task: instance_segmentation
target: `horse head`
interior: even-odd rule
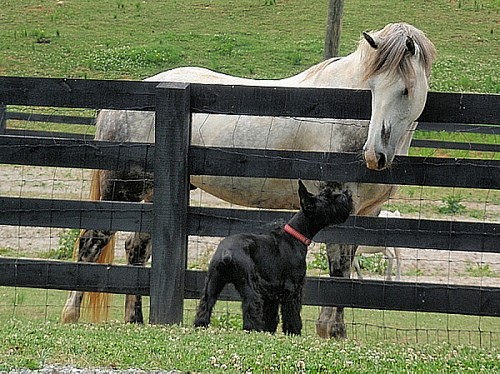
[[[369,33],[363,33],[363,37],[359,47],[362,51],[362,62],[366,65],[364,76],[372,93],[372,110],[367,139],[363,147],[363,155],[367,168],[374,170],[382,170],[391,166],[395,155],[402,146],[409,143],[415,126],[415,122],[422,112],[426,102],[431,65],[435,57],[435,50],[431,41],[419,30],[408,24],[390,24],[380,31]]]

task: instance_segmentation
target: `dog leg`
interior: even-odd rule
[[[264,331],[268,332],[275,333],[279,322],[278,312],[279,308],[279,304],[277,300],[265,299],[263,308],[264,326]]]
[[[198,306],[197,312],[194,323],[194,327],[207,327],[210,323],[212,312],[218,298],[226,283],[220,276],[217,270],[210,269],[208,275],[208,276],[203,295]]]
[[[282,325],[283,333],[288,334],[300,335],[302,330],[301,309],[302,294],[302,290],[298,290],[295,294],[289,297],[283,302],[281,307],[282,315]]]
[[[245,283],[239,283],[234,285],[242,297],[243,329],[249,331],[264,331],[263,308],[263,301],[261,295],[256,289],[255,284]]]

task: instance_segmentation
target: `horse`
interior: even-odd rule
[[[385,277],[386,280],[391,281],[392,279],[392,269],[394,264],[394,260],[396,260],[396,280],[400,280],[401,276],[401,249],[397,247],[375,246],[361,245],[357,247],[353,261],[353,266],[356,272],[359,279],[363,279],[360,265],[357,257],[363,254],[370,254],[383,253],[387,261],[387,267]],[[377,216],[386,218],[390,217],[395,218],[402,216],[398,210],[394,212],[383,210]]]
[[[430,73],[435,54],[435,47],[422,31],[406,23],[390,23],[380,30],[362,33],[357,49],[346,57],[325,60],[294,76],[277,80],[256,80],[231,76],[198,67],[179,67],[144,79],[150,82],[182,82],[233,85],[340,88],[371,91],[371,118],[365,121],[308,118],[209,114],[192,114],[192,145],[216,147],[243,147],[261,149],[333,152],[352,152],[360,154],[367,168],[378,171],[390,168],[396,155],[406,155],[416,124],[426,102]],[[297,182],[287,179],[253,178],[241,178],[218,176],[191,176],[191,184],[225,201],[243,206],[270,209],[299,209]],[[95,139],[122,142],[154,142],[154,113],[134,110],[101,110],[97,116]],[[140,201],[151,194],[153,175],[139,169],[125,171],[97,171],[93,172],[90,198],[100,200]],[[376,184],[344,183],[343,189],[352,191],[355,215],[376,215],[381,206],[395,190],[396,186]],[[77,261],[109,262],[114,233],[101,230],[84,230],[79,239]],[[346,337],[342,307],[322,307],[316,326],[320,337]],[[330,276],[349,277],[351,264],[356,245],[327,244]],[[151,254],[150,234],[146,233],[134,233],[128,239],[125,246],[128,264],[143,266]],[[79,319],[83,292],[71,291],[62,312],[62,322],[75,322]],[[126,295],[125,322],[143,322],[140,296]],[[307,188],[315,194],[318,190],[320,181],[305,181]]]

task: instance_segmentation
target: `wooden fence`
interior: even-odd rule
[[[355,154],[274,151],[247,149],[194,147],[189,145],[190,113],[211,113],[366,119],[370,117],[369,93],[337,89],[307,89],[225,86],[192,84],[34,78],[0,78],[0,105],[46,106],[50,107],[127,109],[156,111],[156,144],[99,142],[79,137],[41,137],[34,133],[21,133],[3,128],[4,135],[0,135],[0,163],[97,169],[126,169],[136,164],[155,173],[155,204],[0,197],[0,224],[153,232],[153,259],[151,269],[127,266],[0,258],[0,285],[9,286],[151,295],[150,322],[155,323],[181,323],[184,298],[199,298],[204,282],[204,272],[186,270],[187,235],[225,236],[231,233],[260,231],[265,222],[290,215],[284,212],[188,207],[188,178],[190,174],[312,179],[384,183],[407,185],[500,189],[500,162],[492,159],[458,159],[427,157],[399,157],[391,171],[376,172],[366,169]],[[309,277],[306,283],[304,303],[311,305],[338,305],[363,308],[419,311],[500,316],[500,288]],[[315,240],[344,243],[500,253],[499,223],[403,219],[388,220],[374,217],[350,217],[345,224],[323,230]],[[421,128],[432,130],[467,131],[499,135],[500,125],[500,95],[431,93],[421,119]],[[444,147],[499,152],[498,144],[440,143]],[[0,124],[23,115],[0,110]],[[227,299],[239,299],[233,288],[228,288],[221,297]],[[415,141],[413,145],[426,147],[439,146],[439,142]],[[179,210],[178,200],[187,202]],[[76,117],[75,122],[90,123]]]

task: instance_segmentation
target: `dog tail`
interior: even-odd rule
[[[227,248],[222,251],[221,259],[223,264],[226,265],[230,264],[232,261],[232,251],[229,249]]]

